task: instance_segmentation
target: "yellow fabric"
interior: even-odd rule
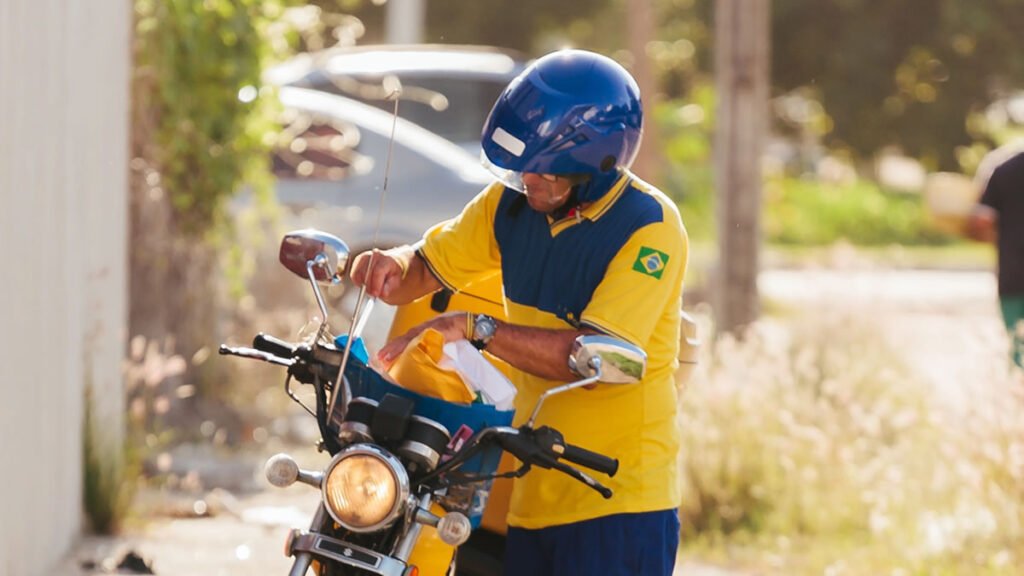
[[[457,217],[437,225],[426,232],[420,252],[428,266],[441,283],[451,290],[458,291],[487,275],[500,270],[500,255],[493,231],[494,216],[504,188],[501,184],[495,183],[485,189],[472,200]],[[434,264],[440,265],[442,269],[434,269]]]
[[[549,425],[561,431],[568,442],[620,459],[619,471],[613,479],[594,473],[596,478],[614,491],[614,497],[606,500],[590,488],[558,472],[535,468],[514,483],[508,519],[510,526],[533,529],[575,522],[612,514],[644,512],[676,508],[682,502],[678,456],[680,443],[676,387],[673,376],[678,364],[682,286],[688,255],[687,235],[676,206],[659,191],[634,178],[627,184],[655,199],[663,210],[663,221],[640,227],[619,249],[581,316],[582,324],[616,336],[642,347],[648,354],[647,374],[642,382],[629,385],[601,385],[591,390],[578,389],[549,398],[542,408],[536,425]],[[461,287],[482,274],[501,267],[493,232],[495,212],[503,190],[499,184],[482,192],[459,217],[444,224],[438,233],[426,238],[420,252],[438,279],[452,288]],[[517,386],[515,426],[526,422],[541,392],[560,384],[514,370],[513,383]],[[554,314],[506,300],[507,319],[514,324],[555,329],[573,329]],[[657,279],[634,269],[644,248],[652,248],[669,256]],[[609,194],[583,211],[581,217],[597,222],[622,195],[628,173]],[[551,223],[553,235],[578,223],[574,217]]]
[[[421,394],[453,402],[471,403],[475,397],[473,393],[457,372],[442,367],[438,364],[443,356],[444,336],[434,329],[427,329],[408,344],[406,348],[389,369],[389,375],[404,388]]]

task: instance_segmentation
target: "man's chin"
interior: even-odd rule
[[[527,201],[530,208],[540,213],[549,214],[557,208],[552,206],[548,203],[543,202],[534,199],[527,195]]]

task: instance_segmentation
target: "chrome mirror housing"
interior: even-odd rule
[[[303,278],[308,278],[311,273],[317,282],[333,284],[341,282],[347,265],[350,252],[348,246],[340,239],[328,233],[313,229],[304,229],[287,233],[282,240],[279,255],[280,262],[290,271]]]
[[[546,390],[539,398],[526,425],[532,427],[544,402],[548,397],[581,387],[590,385],[598,382],[610,384],[627,384],[637,382],[643,378],[646,368],[647,354],[640,348],[620,339],[602,335],[583,335],[575,338],[568,360],[568,367],[583,379]]]
[[[645,375],[647,355],[641,348],[619,339],[602,335],[583,335],[575,339],[569,358],[569,368],[581,376],[587,378],[598,375],[598,381],[610,384],[624,384],[638,382]]]

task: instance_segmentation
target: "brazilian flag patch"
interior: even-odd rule
[[[633,265],[634,270],[659,280],[670,257],[666,253],[647,247],[641,247],[638,255]]]

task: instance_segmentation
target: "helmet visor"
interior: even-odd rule
[[[481,163],[495,178],[507,187],[520,192],[524,192],[525,188],[523,183],[522,172],[506,169],[496,165],[489,160],[484,152],[481,152]]]

